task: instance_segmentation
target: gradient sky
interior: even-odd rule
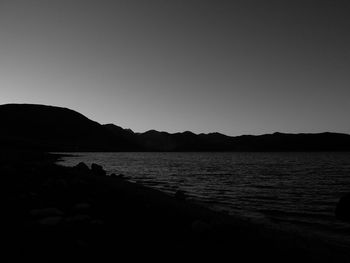
[[[259,134],[275,132],[318,132],[329,131],[350,133],[350,1],[294,0],[263,1],[177,0],[117,0],[111,1],[67,0],[0,0],[0,104],[16,102],[46,104],[72,108],[101,123],[112,123],[141,132],[151,129],[173,132],[189,130],[198,133],[215,131],[230,135]]]

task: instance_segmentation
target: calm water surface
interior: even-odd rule
[[[336,220],[334,216],[334,210],[337,202],[343,194],[350,192],[350,153],[140,153],[121,153],[76,153],[77,157],[66,157],[61,164],[71,166],[83,161],[88,164],[95,163],[101,164],[109,173],[123,174],[132,180],[168,193],[173,193],[179,189],[184,190],[190,197],[211,207],[225,210],[231,213],[239,213],[280,223],[303,226],[350,237],[348,225]]]

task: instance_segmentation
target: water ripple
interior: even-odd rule
[[[350,153],[75,153],[79,156],[65,158],[63,164],[71,166],[83,161],[89,164],[94,162],[103,165],[108,172],[124,174],[133,180],[169,193],[173,193],[179,189],[186,191],[189,196],[205,203],[216,204],[232,212],[240,209],[250,213],[263,213],[272,219],[304,224],[322,225],[326,228],[333,228],[339,230],[339,222],[334,219],[334,209],[337,202],[344,193],[350,192]]]

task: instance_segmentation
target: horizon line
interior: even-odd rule
[[[127,128],[111,122],[107,123],[104,123],[97,121],[81,112],[77,110],[70,108],[66,106],[61,106],[46,104],[38,103],[16,102],[0,104],[0,106],[11,105],[30,105],[41,106],[52,107],[56,108],[67,109],[78,113],[92,121],[96,122],[101,125],[114,125],[121,128],[125,130],[130,130],[136,134],[141,134],[149,132],[154,131],[161,133],[174,134],[191,133],[195,135],[199,135],[218,134],[223,135],[229,137],[254,136],[258,136],[278,134],[298,135],[317,134],[328,134],[326,133],[335,134],[339,134],[350,135],[350,133],[345,132],[333,131],[308,132],[302,131],[304,132],[296,132],[276,131],[272,131],[264,133],[246,133],[238,135],[228,135],[228,134],[216,131],[208,132],[194,132],[190,130],[176,131],[172,132],[164,130],[149,129],[142,131],[136,131],[129,127]]]

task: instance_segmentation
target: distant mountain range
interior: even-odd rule
[[[295,134],[276,133],[256,136],[246,135],[233,137],[224,135],[219,133],[197,134],[188,131],[181,133],[170,133],[151,130],[144,133],[135,133],[129,129],[124,129],[113,124],[102,125],[75,111],[65,108],[41,105],[25,104],[8,104],[0,106],[0,148],[5,149],[23,149],[53,151],[350,151],[350,135],[337,133]]]

